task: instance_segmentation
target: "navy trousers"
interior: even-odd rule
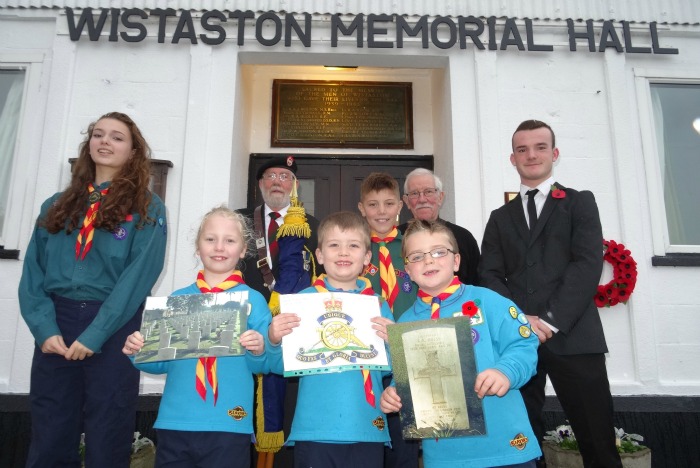
[[[139,387],[139,372],[121,351],[127,336],[140,328],[142,308],[128,322],[105,342],[100,352],[81,361],[69,361],[59,355],[42,353],[39,346],[35,347],[31,372],[30,395],[32,433],[27,468],[81,467],[79,451],[80,433],[85,432],[85,468],[125,468],[129,466],[130,453],[135,427],[136,405]],[[102,303],[95,301],[76,301],[55,296],[54,301],[58,325],[66,345],[70,346],[95,318]]]
[[[403,437],[399,413],[391,413],[386,415],[387,422],[392,444],[391,448],[385,446],[385,451],[384,468],[419,468],[419,462],[420,440],[405,440]],[[391,376],[383,377],[383,387],[386,388],[391,384]]]
[[[548,374],[557,396],[576,436],[585,468],[614,468],[622,465],[615,443],[613,412],[613,403],[606,368],[604,354],[562,355],[553,354],[546,346],[539,346],[537,373],[521,390],[531,424],[537,438],[541,442],[546,431],[542,414],[545,401],[545,387]]]
[[[251,450],[252,438],[251,434],[244,434],[214,431],[210,432],[199,432],[157,429],[158,441],[155,468],[162,468],[251,468]]]
[[[294,452],[295,468],[383,468],[384,444],[377,442],[367,442],[343,444],[311,442],[296,442]]]

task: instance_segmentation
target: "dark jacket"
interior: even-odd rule
[[[507,204],[493,211],[485,229],[482,245],[482,254],[479,272],[481,285],[513,300],[527,315],[536,315],[560,331],[544,344],[554,353],[564,355],[608,352],[599,313],[593,301],[603,268],[603,238],[597,205],[592,192],[569,189],[555,184],[565,192],[565,198],[553,198],[550,191],[531,237],[526,221],[520,195]]]
[[[270,291],[264,284],[263,278],[257,266],[258,257],[257,250],[254,250],[251,255],[246,256],[242,269],[243,278],[246,284],[260,293],[265,297],[266,301],[269,301],[270,295]],[[315,257],[315,251],[317,247],[317,234],[319,222],[316,218],[307,214],[307,219],[311,232],[311,237],[306,241],[305,245],[313,255],[313,261],[316,266],[316,273],[317,275],[323,272]],[[254,208],[250,209],[249,208],[236,210],[249,219],[253,228],[255,227],[253,219]],[[272,272],[277,279],[279,265],[276,258],[272,258],[273,266]],[[262,213],[264,217],[264,207],[262,207]],[[263,229],[264,227],[264,219],[263,221]]]

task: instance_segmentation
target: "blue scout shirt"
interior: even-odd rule
[[[388,444],[390,440],[386,418],[378,407],[382,389],[382,371],[370,371],[373,388],[376,398],[376,408],[369,405],[365,396],[362,374],[359,370],[300,376],[297,403],[291,430],[287,444],[292,445],[297,441],[307,441],[331,443],[375,442]],[[325,287],[330,291],[334,291],[359,294],[365,287],[365,282],[358,278],[356,290],[339,290],[334,288],[326,281]],[[380,300],[381,306],[381,316],[392,319],[391,311],[385,301]],[[300,293],[318,293],[314,287],[303,289]],[[272,370],[281,374],[282,369]]]
[[[211,389],[207,383],[206,401],[201,398],[195,387],[195,374],[197,359],[188,359],[136,364],[137,369],[153,374],[167,374],[162,398],[154,428],[161,429],[188,431],[214,431],[253,434],[254,373],[270,373],[269,354],[281,353],[281,347],[270,347],[267,331],[271,320],[271,316],[267,303],[261,294],[241,283],[225,292],[247,291],[251,310],[247,321],[248,329],[254,329],[263,335],[265,342],[265,352],[258,357],[247,351],[244,356],[217,357],[218,400],[215,406]],[[199,287],[194,283],[187,287],[176,291],[171,295],[196,294],[200,293]]]
[[[425,468],[486,467],[525,463],[540,456],[541,452],[529,422],[524,403],[519,390],[536,372],[538,340],[524,315],[513,302],[488,289],[462,284],[458,290],[440,304],[440,318],[446,318],[462,314],[462,304],[468,301],[474,301],[481,311],[471,318],[472,332],[476,362],[477,373],[492,367],[502,372],[510,381],[510,389],[503,397],[487,396],[483,398],[483,410],[487,431],[487,435],[455,438],[424,439],[422,443]],[[432,306],[419,299],[402,315],[399,323],[430,319]]]

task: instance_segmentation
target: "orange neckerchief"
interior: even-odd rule
[[[362,369],[361,371],[363,380],[363,384],[366,401],[373,407],[376,407],[376,397],[373,388],[369,370]],[[313,287],[319,292],[328,292],[326,285],[324,280],[326,276],[325,274],[321,274],[313,284]],[[373,296],[374,294],[370,281],[363,277],[358,277],[358,280],[364,283],[364,287],[360,293],[360,294]]]
[[[90,205],[87,211],[77,238],[75,247],[76,259],[84,260],[85,257],[91,248],[94,234],[94,220],[95,218],[103,197],[108,193],[109,187],[105,188],[98,192],[91,182],[88,186],[88,191],[89,195],[88,199]],[[83,247],[83,240],[85,240],[85,243]],[[81,246],[82,248],[82,255],[81,252]]]
[[[208,356],[197,359],[196,372],[195,389],[202,399],[206,402],[206,380],[210,384],[214,398],[214,406],[217,402],[218,398],[217,358],[212,356]],[[222,282],[212,288],[205,282],[203,270],[199,270],[197,277],[196,284],[201,293],[215,293],[224,291],[232,288],[240,284],[245,284],[240,271],[236,270]]]
[[[385,238],[380,238],[377,234],[373,232],[371,237],[371,241],[379,244],[379,267],[381,291],[381,295],[387,302],[392,312],[394,303],[398,295],[398,291],[396,273],[395,269],[392,263],[391,256],[387,244],[395,239],[398,234],[398,230],[395,225],[391,231]]]
[[[459,289],[461,284],[457,276],[454,276],[452,281],[443,292],[434,297],[419,289],[418,294],[417,294],[420,299],[427,304],[431,304],[431,320],[436,320],[439,318],[441,302],[446,299],[452,294]]]

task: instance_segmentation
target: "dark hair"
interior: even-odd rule
[[[365,219],[357,213],[349,211],[339,211],[331,214],[324,218],[320,224],[317,232],[318,240],[318,247],[322,249],[325,238],[330,230],[336,227],[342,232],[350,230],[356,230],[362,234],[364,243],[367,250],[370,250],[370,228]]]
[[[90,155],[89,143],[96,125],[100,120],[109,119],[120,121],[126,125],[131,135],[133,154],[111,181],[108,195],[103,200],[95,218],[95,227],[110,231],[114,231],[129,213],[138,213],[141,218],[136,228],[142,228],[144,224],[154,222],[148,216],[148,207],[153,194],[149,191],[150,175],[150,163],[151,151],[139,129],[130,117],[125,114],[117,112],[109,112],[90,124],[79,150],[79,155],[72,168],[72,178],[69,185],[56,202],[48,211],[43,224],[50,233],[56,233],[64,229],[69,233],[81,226],[88,201],[88,185],[96,180],[96,166]]]
[[[529,119],[531,120],[526,120],[520,123],[513,134],[512,139],[512,143],[515,134],[520,131],[524,131],[535,130],[541,128],[546,128],[549,130],[552,137],[552,149],[556,147],[555,140],[555,136],[553,131],[551,127],[547,123],[533,119]]]
[[[459,253],[458,245],[455,237],[452,231],[441,221],[433,221],[414,219],[409,222],[403,235],[401,256],[405,258],[407,254],[406,250],[406,244],[409,237],[420,232],[426,232],[430,234],[446,234],[451,245],[451,249],[455,255]]]
[[[381,172],[371,172],[363,181],[360,188],[360,196],[362,200],[363,198],[372,192],[378,192],[384,190],[390,190],[395,194],[397,198],[400,198],[400,194],[398,182],[393,177],[387,173]]]

